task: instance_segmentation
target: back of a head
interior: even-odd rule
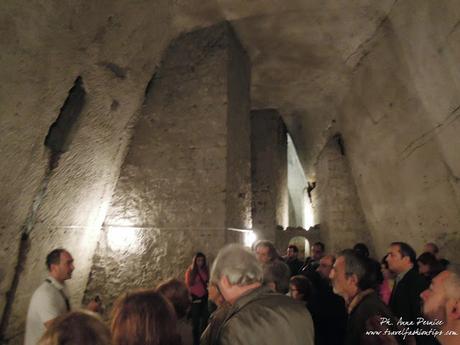
[[[180,343],[180,338],[177,332],[176,325],[176,316],[172,304],[161,294],[153,290],[139,290],[122,295],[117,301],[113,310],[111,327],[112,333],[112,345],[176,345]]]
[[[290,278],[290,284],[294,286],[302,296],[304,301],[309,302],[313,294],[313,286],[310,280],[306,277],[302,275],[296,275]]]
[[[428,266],[428,270],[425,274],[432,278],[442,271],[446,268],[440,261],[438,261],[435,255],[429,252],[423,252],[417,259],[417,263],[422,264]]]
[[[211,272],[211,282],[216,283],[224,276],[226,276],[232,285],[249,285],[257,282],[261,283],[263,279],[263,274],[262,267],[257,260],[256,255],[241,245],[237,244],[231,244],[222,248],[214,261]]]
[[[184,318],[186,316],[191,304],[189,293],[187,287],[184,282],[177,279],[173,278],[161,284],[157,287],[157,291],[167,298],[173,305],[178,319]]]
[[[353,247],[353,251],[354,251],[359,255],[363,256],[364,257],[369,257],[369,250],[367,246],[363,243],[358,243]]]
[[[417,262],[421,262],[423,264],[431,266],[434,266],[438,261],[434,255],[435,254],[433,254],[429,252],[424,252],[417,258]]]
[[[381,277],[380,269],[380,264],[376,261],[362,256],[350,249],[347,249],[341,252],[340,252],[338,256],[343,256],[345,260],[345,266],[346,274],[349,275],[355,274],[358,280],[358,288],[362,291],[371,288],[376,289],[383,279]]]
[[[439,252],[439,248],[436,244],[432,242],[429,242],[425,244],[425,250],[432,253],[432,254],[437,255]]]
[[[274,261],[269,263],[263,266],[263,280],[264,284],[274,283],[276,291],[283,294],[286,294],[289,290],[290,269],[285,263],[279,260]]]
[[[107,326],[101,321],[97,315],[88,311],[74,311],[61,316],[54,320],[41,339],[38,344],[41,345],[110,345],[111,343],[110,332]]]

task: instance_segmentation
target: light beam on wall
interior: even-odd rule
[[[140,243],[139,232],[138,228],[128,227],[121,227],[109,226],[107,233],[107,238],[108,246],[114,251],[128,251],[133,252],[137,251]]]
[[[287,145],[288,149],[288,189],[290,201],[290,207],[292,207],[289,212],[290,216],[289,223],[292,226],[300,226],[306,229],[308,229],[313,221],[312,216],[311,204],[310,204],[307,193],[304,192],[308,186],[308,183],[302,165],[298,156],[297,151],[292,138],[288,135]],[[308,203],[310,208],[307,212],[306,205]]]
[[[246,229],[231,228],[227,228],[227,230],[239,232],[242,232],[243,234],[243,242],[245,246],[250,247],[251,247],[254,242],[256,241],[257,237],[254,231]]]
[[[304,215],[303,219],[304,223],[304,229],[308,230],[309,228],[314,226],[315,224],[314,218],[314,214],[312,206],[307,196],[304,201]]]
[[[256,240],[256,233],[255,235],[254,231],[246,231],[244,235],[244,245],[247,247],[251,247],[252,245]]]

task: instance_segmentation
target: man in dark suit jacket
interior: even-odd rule
[[[390,270],[397,274],[395,285],[393,289],[389,304],[392,311],[395,316],[405,322],[413,322],[413,325],[407,324],[409,328],[413,329],[417,328],[417,318],[422,316],[421,309],[421,302],[420,293],[428,287],[428,283],[418,272],[416,265],[416,254],[412,247],[403,242],[392,242],[388,252],[387,260]],[[423,337],[416,337],[417,344],[432,344],[433,338],[425,336]]]

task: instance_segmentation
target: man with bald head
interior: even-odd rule
[[[435,323],[435,325],[442,333],[436,339],[443,345],[453,345],[460,344],[460,271],[459,267],[452,267],[447,270],[440,273],[433,279],[429,288],[421,293],[421,297],[423,301],[423,311],[424,315]]]

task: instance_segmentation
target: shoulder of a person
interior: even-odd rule
[[[284,309],[288,309],[292,311],[298,311],[305,312],[307,309],[304,303],[295,300],[288,296],[278,293],[265,293],[258,296],[260,297],[255,299],[254,308],[279,308],[280,310]]]
[[[371,315],[378,314],[384,314],[390,311],[389,310],[388,308],[379,297],[376,293],[372,293],[367,296],[363,299],[361,304],[363,308],[368,310],[373,314]]]
[[[405,275],[409,277],[408,282],[409,280],[412,285],[419,286],[423,286],[427,284],[427,280],[420,274],[418,272],[416,269],[412,269]]]
[[[54,291],[58,289],[55,288],[49,283],[45,281],[44,280],[36,290],[35,289],[34,295],[46,295],[53,294]]]
[[[32,295],[31,299],[31,303],[41,303],[54,297],[58,293],[57,289],[53,289],[48,282],[43,282],[34,292]]]

